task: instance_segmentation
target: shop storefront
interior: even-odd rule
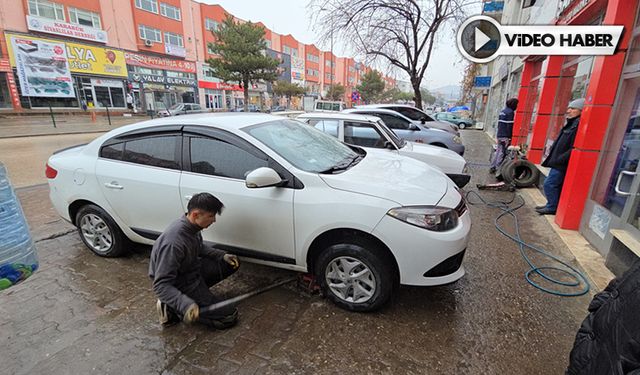
[[[126,66],[123,51],[88,44],[67,42],[46,38],[38,38],[26,35],[6,33],[6,38],[12,72],[7,74],[6,79],[14,80],[21,108],[82,108],[85,104],[87,108],[98,107],[126,108],[125,98],[126,94],[125,80],[127,76]],[[19,108],[14,103],[13,108]],[[8,82],[11,91],[11,82]]]
[[[638,176],[640,159],[640,53],[638,47],[640,43],[640,20],[636,19],[636,26],[631,35],[630,48],[625,61],[619,88],[604,142],[591,188],[585,207],[580,227],[580,231],[599,252],[605,256],[608,267],[615,271],[621,272],[640,255],[640,181]]]
[[[5,109],[20,109],[20,102],[18,93],[10,63],[8,59],[0,59],[0,110]]]
[[[196,77],[196,66],[195,62],[176,60],[155,56],[146,55],[130,52],[124,52],[128,68],[128,76],[132,84],[132,96],[137,107],[147,111],[154,111],[163,110],[179,103],[199,103],[198,87]]]
[[[631,33],[637,14],[637,0],[631,3],[620,0],[604,1],[600,0],[584,1],[576,0],[561,2],[556,23],[566,25],[592,24],[623,25],[626,30],[614,56],[549,56],[544,61],[527,59],[523,70],[519,98],[524,107],[519,106],[514,123],[514,144],[525,145],[528,150],[527,156],[533,163],[542,163],[565,121],[565,112],[570,101],[577,98],[585,98],[585,104],[563,186],[555,221],[563,229],[579,230],[606,259],[608,267],[618,274],[624,269],[633,253],[628,248],[629,238],[640,238],[637,209],[640,179],[636,177],[636,167],[640,158],[640,146],[635,146],[635,118],[640,115],[640,63],[637,51],[639,28]]]
[[[215,77],[210,67],[204,63],[198,63],[198,85],[201,99],[200,104],[205,108],[217,111],[229,110],[237,107],[236,102],[234,97],[234,93],[240,93],[241,97],[243,90],[239,85],[235,84],[226,83]]]

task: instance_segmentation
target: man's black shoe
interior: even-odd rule
[[[238,311],[236,307],[232,313],[224,317],[216,319],[211,319],[207,322],[216,329],[221,330],[227,329],[232,327],[237,324],[238,318]],[[204,324],[208,323],[203,321]]]
[[[541,215],[555,215],[556,213],[556,211],[545,207],[545,208],[540,209],[536,209],[536,212]]]

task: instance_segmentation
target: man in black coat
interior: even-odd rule
[[[551,168],[544,182],[543,188],[547,201],[546,205],[535,207],[536,211],[542,215],[555,214],[556,212],[567,168],[578,128],[581,112],[584,106],[584,98],[571,101],[568,106],[566,113],[566,123],[552,146],[548,156],[543,162],[542,166]]]
[[[169,226],[155,242],[151,254],[149,268],[149,276],[153,281],[153,290],[158,297],[157,306],[160,322],[164,326],[169,326],[182,320],[188,323],[198,322],[217,329],[224,329],[233,326],[237,320],[237,309],[233,306],[200,314],[199,309],[221,301],[210,292],[209,288],[234,273],[239,267],[238,258],[234,255],[204,244],[201,231],[216,222],[216,215],[220,215],[224,206],[216,197],[208,193],[197,193],[188,202],[188,212]]]
[[[624,275],[611,281],[605,290],[595,295],[588,308],[589,314],[582,323],[576,336],[573,348],[570,354],[569,365],[566,371],[566,375],[640,375],[640,260],[637,260]]]

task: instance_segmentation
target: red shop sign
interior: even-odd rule
[[[216,90],[239,91],[243,91],[243,90],[239,85],[220,82],[198,81],[200,89],[201,88]]]
[[[157,56],[145,55],[125,51],[125,60],[128,65],[140,66],[148,68],[157,69],[179,71],[190,73],[196,73],[196,66],[195,62],[180,60],[175,60]]]

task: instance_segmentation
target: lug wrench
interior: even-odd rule
[[[200,314],[217,310],[228,306],[262,293],[270,290],[282,285],[289,283],[298,279],[298,276],[294,276],[274,283],[259,289],[237,296],[217,303],[204,307],[200,309]]]

